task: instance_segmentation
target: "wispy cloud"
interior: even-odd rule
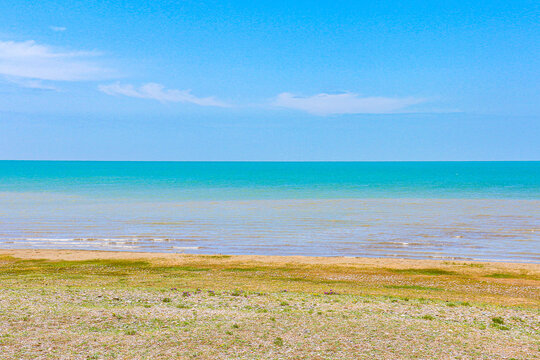
[[[324,115],[343,114],[378,114],[404,112],[409,106],[425,102],[425,99],[412,97],[399,98],[381,97],[363,97],[354,93],[332,94],[323,93],[311,96],[301,96],[286,92],[278,95],[273,103],[275,106],[305,111],[312,114],[324,116]]]
[[[6,80],[11,83],[19,86],[23,88],[38,90],[54,91],[58,91],[58,88],[49,84],[45,83],[44,82],[40,80],[30,79],[23,79],[19,78],[7,77]]]
[[[66,27],[58,26],[50,26],[49,28],[53,31],[58,32],[62,32],[66,30],[67,29]]]
[[[110,95],[121,95],[131,97],[157,100],[161,102],[171,102],[190,103],[202,106],[231,107],[231,106],[213,97],[198,97],[192,94],[190,90],[165,89],[163,85],[155,83],[147,83],[137,88],[130,84],[113,83],[108,85],[100,85],[98,90]]]
[[[29,79],[59,81],[76,81],[99,80],[109,78],[113,75],[113,71],[101,66],[91,59],[101,54],[94,51],[61,51],[46,45],[39,44],[34,41],[14,42],[16,41],[0,41],[0,75]]]

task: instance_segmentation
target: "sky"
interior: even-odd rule
[[[378,161],[435,160],[540,160],[540,3],[536,1],[283,1],[96,1],[58,0],[28,1],[0,1],[0,159],[131,160]]]

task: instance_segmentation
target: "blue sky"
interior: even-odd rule
[[[0,159],[188,160],[540,160],[540,4],[536,1],[447,1],[443,2],[329,1],[154,1],[99,1],[17,1],[0,3]]]

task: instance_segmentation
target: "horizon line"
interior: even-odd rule
[[[347,163],[372,162],[384,163],[430,162],[432,163],[437,162],[540,162],[540,160],[106,160],[84,159],[4,159],[0,159],[0,162],[14,162],[18,161],[31,162],[165,162],[182,162],[201,163],[205,162],[210,163],[252,163],[256,162],[275,163]]]

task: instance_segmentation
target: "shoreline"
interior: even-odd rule
[[[196,258],[205,259],[212,259],[218,257],[234,262],[260,262],[269,264],[292,263],[308,265],[318,264],[325,265],[335,265],[358,266],[365,265],[390,267],[398,269],[402,267],[414,265],[432,266],[465,265],[487,265],[495,268],[499,268],[527,270],[540,273],[540,263],[497,261],[472,260],[462,259],[420,259],[381,257],[326,256],[292,255],[244,255],[218,254],[196,254],[165,252],[157,252],[118,250],[90,250],[68,249],[0,249],[0,256],[12,256],[24,259],[35,259],[75,261],[98,259],[114,259],[131,260],[148,259],[182,263]]]

